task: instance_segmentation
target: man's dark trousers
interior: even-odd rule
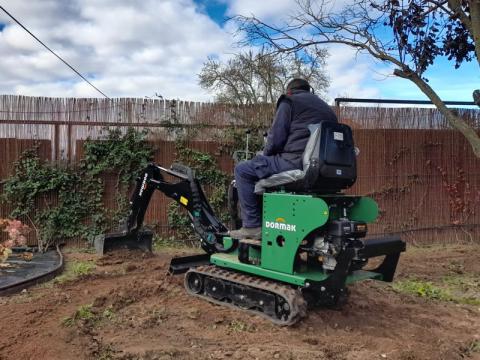
[[[278,156],[268,156],[258,155],[251,160],[240,162],[235,168],[235,180],[242,212],[242,217],[243,227],[250,228],[260,227],[262,223],[259,200],[260,202],[260,197],[254,193],[254,186],[257,181],[278,173],[299,168]]]

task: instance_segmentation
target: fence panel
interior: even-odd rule
[[[380,220],[371,226],[370,234],[399,232],[409,239],[419,241],[432,241],[439,237],[447,241],[459,239],[480,239],[480,162],[473,154],[464,138],[457,132],[452,130],[436,109],[405,108],[342,107],[336,109],[339,119],[353,128],[356,144],[360,149],[358,160],[358,180],[349,193],[372,196],[380,205]],[[221,169],[231,175],[234,163],[228,154],[221,154],[220,148],[226,141],[225,131],[237,127],[248,127],[250,123],[268,129],[274,110],[271,104],[243,107],[219,104],[153,99],[65,99],[16,96],[0,96],[0,179],[4,179],[11,173],[14,163],[25,149],[38,145],[42,160],[74,164],[83,157],[83,143],[88,139],[102,139],[105,127],[116,127],[124,130],[129,126],[149,129],[148,139],[155,149],[155,162],[167,167],[175,160],[176,140],[182,137],[190,147],[215,155]],[[147,223],[155,225],[159,232],[171,234],[167,221],[168,199],[158,192],[152,199],[146,218]],[[114,187],[116,180],[106,176],[105,207],[115,207]],[[480,111],[459,109],[459,113],[473,126],[480,130]],[[1,204],[0,217],[8,215],[11,209],[8,204]]]

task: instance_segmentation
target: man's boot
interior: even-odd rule
[[[229,234],[232,238],[237,239],[249,239],[260,240],[261,238],[262,231],[262,227],[249,228],[243,227],[241,229],[237,230],[233,230],[229,232]]]

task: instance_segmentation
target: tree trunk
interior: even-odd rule
[[[472,33],[472,37],[474,42],[477,61],[480,67],[480,0],[470,0],[469,3]]]

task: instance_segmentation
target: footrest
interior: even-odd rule
[[[246,244],[261,247],[261,240],[251,239],[243,239],[239,240],[240,245],[241,244]]]

